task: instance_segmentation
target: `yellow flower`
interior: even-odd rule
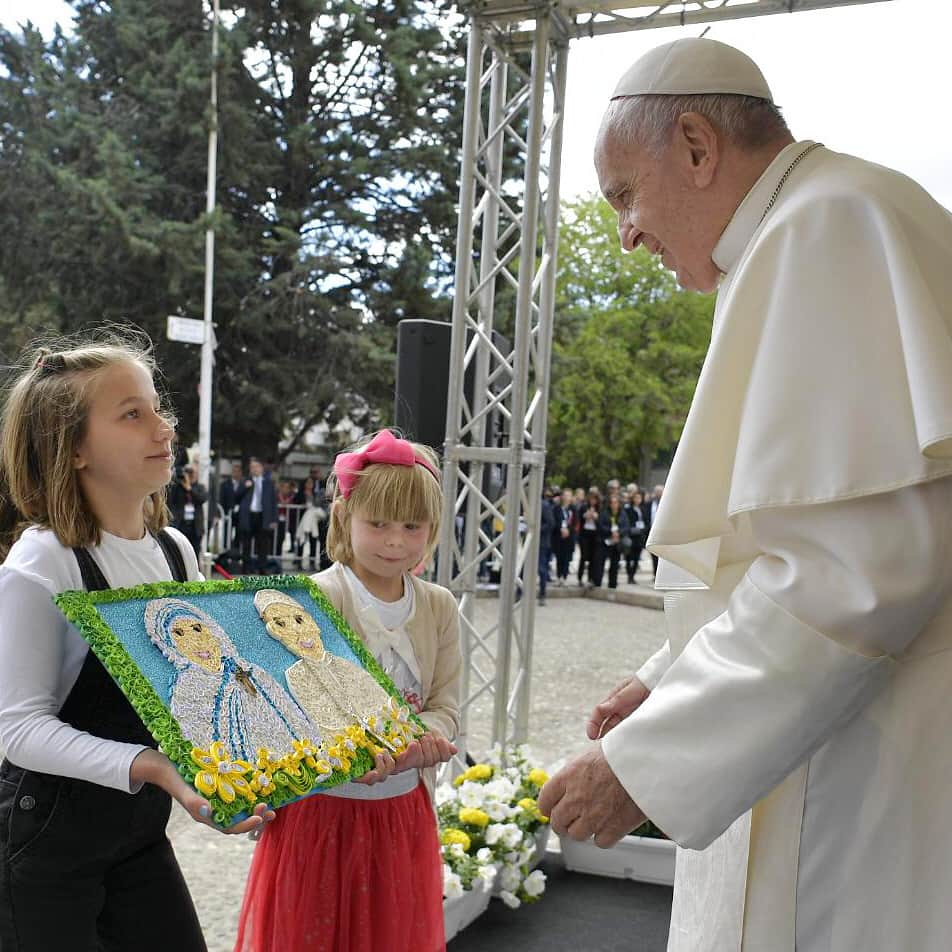
[[[271,772],[279,767],[280,760],[273,759],[270,751],[263,747],[258,749],[257,754],[256,766],[259,770]]]
[[[466,770],[464,775],[466,780],[480,781],[489,779],[493,773],[493,769],[490,765],[479,763],[470,767]]]
[[[538,808],[537,805],[537,801],[533,798],[526,797],[518,801],[518,806],[524,811],[530,813],[536,812]]]
[[[539,768],[535,768],[528,773],[528,780],[535,785],[540,787],[544,785],[549,778],[547,773],[543,770]]]
[[[316,756],[317,754],[317,749],[309,740],[304,739],[300,741],[292,741],[293,752],[290,756],[298,763],[303,762],[309,767],[316,768],[317,764]]]
[[[459,810],[459,819],[461,823],[467,824],[479,827],[486,827],[490,820],[489,815],[483,811],[477,808],[468,808],[464,807]]]
[[[454,786],[458,787],[462,785],[467,779],[464,773],[459,775],[455,778],[453,782]]]
[[[251,789],[257,794],[266,796],[273,792],[276,788],[271,775],[263,771],[261,772],[256,772],[250,782]]]
[[[191,759],[201,768],[196,775],[194,782],[196,789],[207,796],[218,795],[223,802],[232,803],[239,794],[253,804],[258,798],[245,776],[253,771],[251,764],[241,760],[234,760],[224,745],[219,741],[212,743],[208,752],[194,747],[191,752]]]
[[[351,763],[350,752],[341,745],[335,745],[327,749],[327,759],[331,766],[340,770],[346,773],[350,771]]]
[[[451,828],[444,831],[441,836],[441,842],[444,844],[453,844],[458,843],[463,846],[464,851],[469,851],[471,844],[470,837],[463,831],[455,828]]]

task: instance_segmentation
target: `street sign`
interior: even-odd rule
[[[205,339],[205,322],[201,320],[172,316],[167,316],[167,338],[172,341],[196,344],[203,344]]]

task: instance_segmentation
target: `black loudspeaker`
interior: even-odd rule
[[[399,322],[397,328],[397,350],[394,423],[407,438],[429,446],[441,453],[445,438],[447,398],[449,379],[451,324],[437,321],[407,319]]]
[[[445,440],[447,400],[449,381],[450,351],[452,327],[450,323],[408,319],[399,321],[397,331],[397,357],[394,422],[407,438],[428,445],[441,452]],[[506,436],[502,431],[501,414],[494,410],[489,416],[486,432],[486,446],[503,446]],[[472,404],[474,368],[471,364],[466,373],[464,388],[467,401]],[[501,354],[509,354],[509,340],[493,330],[493,344]],[[490,373],[496,363],[492,359]]]

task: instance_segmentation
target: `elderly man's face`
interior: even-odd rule
[[[659,159],[640,146],[622,144],[610,133],[601,140],[595,159],[601,191],[618,215],[618,228],[622,247],[629,252],[643,244],[650,253],[659,256],[664,267],[675,273],[678,282],[684,289],[708,292],[716,289],[720,274],[710,257],[722,226],[714,228],[712,222],[706,221],[697,186],[679,151],[678,136]]]

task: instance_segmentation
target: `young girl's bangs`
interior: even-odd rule
[[[360,474],[349,500],[351,510],[367,520],[395,521],[420,523],[429,521],[434,537],[438,531],[442,507],[441,485],[431,472],[421,465],[410,466],[377,464],[367,468]]]

